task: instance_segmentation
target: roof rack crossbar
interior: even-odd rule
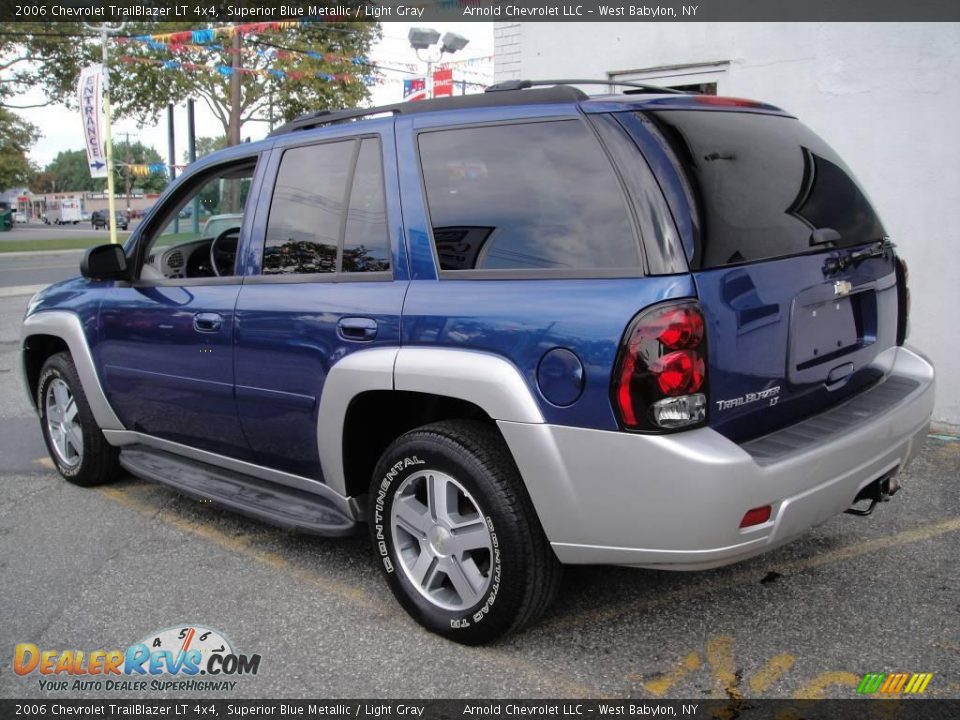
[[[649,92],[676,94],[688,94],[684,91],[631,81],[584,79],[559,79],[557,80],[508,80],[490,86],[485,89],[486,93],[520,90],[536,87],[562,85],[595,85],[622,86],[634,88]]]

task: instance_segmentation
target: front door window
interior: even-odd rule
[[[141,279],[184,279],[234,276],[237,249],[255,166],[250,163],[218,170],[205,177],[170,207],[154,226],[155,230],[146,240]]]

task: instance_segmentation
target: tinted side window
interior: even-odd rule
[[[276,182],[269,215],[263,259],[263,274],[316,273],[335,272],[343,217],[347,201],[348,181],[356,142],[349,141],[293,148],[284,152]]]
[[[343,272],[369,272],[390,270],[390,251],[387,228],[384,188],[380,144],[376,139],[368,138],[363,140],[357,162],[350,197],[345,233],[342,267]]]
[[[544,270],[604,269],[634,271],[640,267],[639,245],[618,180],[596,138],[582,122],[575,120],[458,129],[422,133],[418,139],[435,246],[442,270]]]

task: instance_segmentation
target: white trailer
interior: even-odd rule
[[[78,224],[82,219],[82,201],[78,198],[63,198],[65,199],[48,200],[46,204],[47,209],[44,218],[45,223],[58,225],[67,224]]]

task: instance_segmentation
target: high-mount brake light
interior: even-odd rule
[[[613,398],[622,424],[626,429],[652,431],[687,427],[702,423],[706,416],[706,349],[704,316],[695,300],[657,306],[638,315],[632,322],[624,338],[614,375]]]
[[[765,103],[743,98],[719,96],[707,95],[698,95],[693,97],[698,104],[728,107],[743,107],[760,108],[769,107]]]

